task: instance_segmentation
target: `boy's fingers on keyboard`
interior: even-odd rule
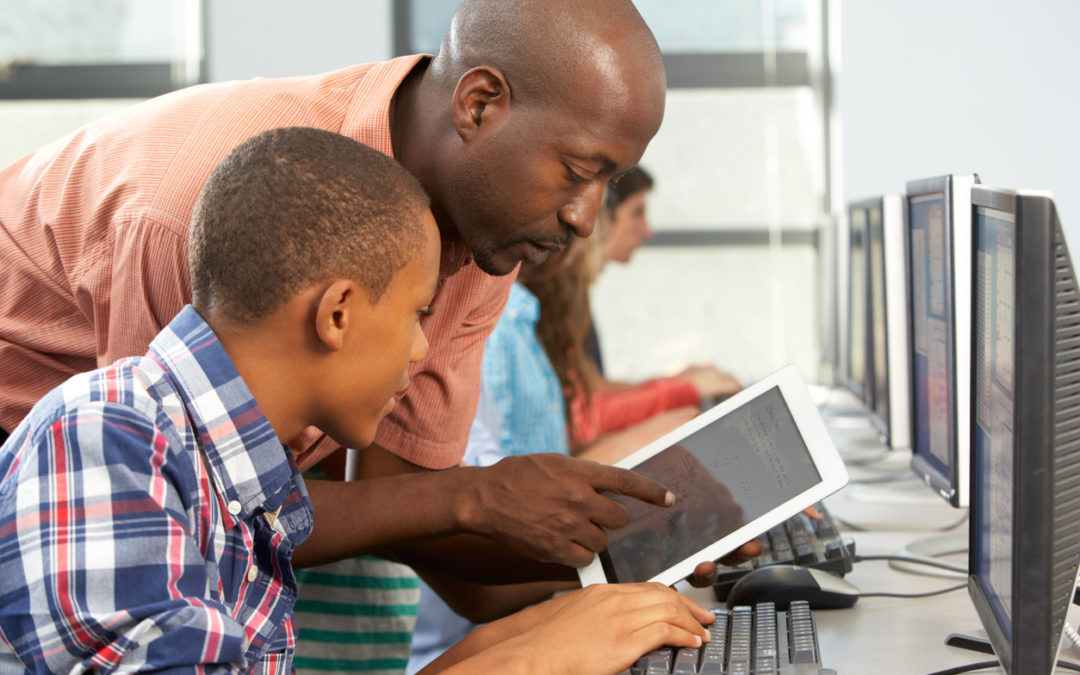
[[[693,619],[692,627],[700,628],[702,624],[711,623],[714,619],[714,615],[708,610],[690,598],[679,593],[671,588],[655,582],[649,582],[638,584],[624,584],[620,585],[626,592],[648,594],[650,598],[639,601],[643,605],[651,602],[657,606],[664,606],[670,604],[680,611],[685,610]],[[700,633],[707,636],[707,631],[701,629]]]

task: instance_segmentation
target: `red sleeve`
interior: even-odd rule
[[[672,377],[650,380],[635,386],[617,390],[593,393],[589,407],[585,407],[583,396],[577,395],[572,403],[574,436],[573,445],[580,445],[591,442],[601,435],[618,431],[643,421],[661,412],[684,406],[700,404],[699,396],[691,381],[685,378]]]

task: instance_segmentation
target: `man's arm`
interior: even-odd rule
[[[602,528],[615,529],[627,523],[627,509],[601,493],[607,492],[628,495],[656,505],[671,505],[674,496],[663,486],[634,472],[554,454],[512,456],[488,468],[461,467],[435,472],[423,470],[374,445],[360,452],[359,480],[350,482],[308,481],[308,491],[315,509],[314,533],[294,552],[295,566],[302,567],[367,553],[397,552],[402,561],[409,563],[410,548],[453,534],[471,533],[507,547],[517,555],[547,563],[579,567],[591,562],[594,553],[606,547],[608,537]],[[498,571],[496,561],[479,578]]]

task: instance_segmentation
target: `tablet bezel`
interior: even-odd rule
[[[843,460],[830,437],[827,430],[803,380],[794,366],[787,366],[763,379],[618,462],[616,466],[630,469],[676,444],[683,439],[774,388],[778,389],[787,406],[821,480],[817,483],[721,538],[704,546],[695,553],[647,580],[671,585],[689,576],[699,563],[718,559],[843,487],[849,480]],[[615,583],[606,576],[598,555],[594,554],[592,562],[578,571],[582,586],[600,583]]]

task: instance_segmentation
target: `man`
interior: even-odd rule
[[[659,50],[647,27],[628,0],[598,2],[466,0],[438,54],[353,67],[315,77],[211,84],[164,95],[87,127],[0,171],[0,363],[0,427],[9,431],[38,397],[73,373],[141,352],[191,295],[184,243],[192,205],[210,169],[237,144],[267,128],[301,124],[336,131],[397,157],[428,191],[442,238],[440,287],[423,326],[432,341],[428,358],[410,371],[413,383],[360,458],[361,484],[311,481],[308,490],[321,523],[294,556],[298,567],[369,552],[396,550],[404,561],[435,564],[491,582],[490,570],[477,571],[475,560],[488,558],[484,545],[469,546],[465,558],[448,554],[463,545],[426,543],[406,550],[401,544],[466,531],[538,560],[579,567],[606,544],[603,526],[620,526],[626,510],[600,493],[621,492],[658,504],[669,498],[661,487],[634,474],[554,456],[519,457],[491,468],[405,474],[455,466],[461,457],[475,406],[482,344],[501,311],[518,261],[537,262],[575,236],[588,236],[606,184],[635,165],[662,119],[665,82]],[[310,429],[293,444],[301,468],[311,466],[340,446]],[[539,572],[524,565],[496,565],[508,580],[529,579]]]

